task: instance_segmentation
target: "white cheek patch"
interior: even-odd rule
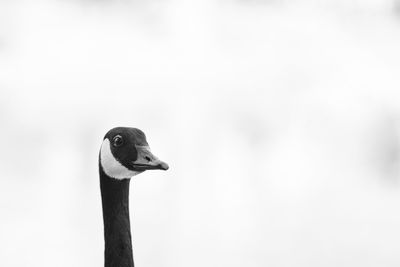
[[[100,156],[100,162],[103,169],[106,174],[110,177],[117,179],[125,179],[130,178],[140,173],[135,171],[130,170],[117,161],[113,155],[110,148],[110,141],[106,138],[103,142],[101,147]]]

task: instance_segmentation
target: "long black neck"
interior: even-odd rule
[[[111,178],[105,174],[100,164],[99,163],[100,183],[102,202],[104,226],[105,252],[105,267],[134,267],[129,214],[129,187],[130,179],[119,180]]]

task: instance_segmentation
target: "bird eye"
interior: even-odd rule
[[[116,135],[113,139],[113,146],[118,147],[122,145],[123,143],[123,139],[120,135]]]

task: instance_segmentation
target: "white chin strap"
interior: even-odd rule
[[[110,141],[106,138],[103,142],[101,147],[100,156],[100,163],[104,171],[108,176],[118,180],[130,178],[140,173],[135,171],[130,170],[117,161],[113,155],[110,148]]]

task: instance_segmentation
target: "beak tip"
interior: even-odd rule
[[[163,163],[159,163],[161,164],[159,165],[162,170],[168,170],[169,168],[168,164],[164,162],[161,162]]]

